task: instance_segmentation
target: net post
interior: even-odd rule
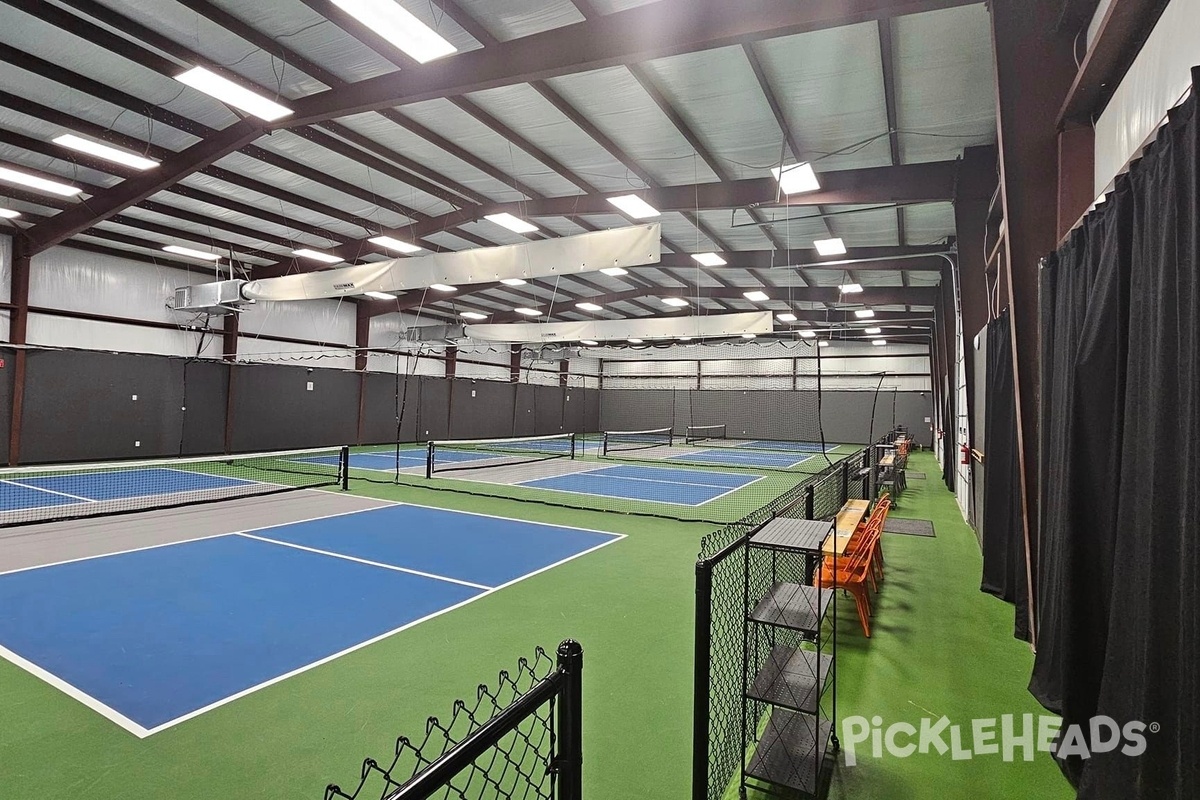
[[[805,518],[811,521],[815,516],[815,496],[814,483],[809,483],[805,490],[804,496]]]
[[[849,498],[849,470],[847,461],[843,461],[841,465],[841,505],[844,505]]]
[[[608,456],[608,447],[609,443],[608,432],[606,431],[602,433],[602,449],[601,456]]]
[[[427,445],[426,464],[426,479],[432,479],[435,454],[435,445],[434,441],[430,440]]]
[[[709,757],[709,726],[711,663],[711,624],[712,566],[710,561],[701,558],[696,564],[696,593],[694,649],[694,690],[692,760],[692,800],[707,800]]]
[[[570,457],[572,460],[576,460],[577,450],[577,434],[574,432],[570,432]]]
[[[556,761],[558,776],[558,800],[581,800],[583,751],[582,742],[582,686],[583,648],[576,640],[566,639],[557,648],[557,668],[565,679],[562,685],[556,710],[556,721],[559,749]]]
[[[350,446],[343,446],[340,452],[339,463],[339,467],[341,474],[341,487],[342,491],[349,491],[349,485],[350,451]]]

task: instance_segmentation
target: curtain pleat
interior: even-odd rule
[[[1093,717],[1108,716],[1121,726],[1139,722],[1147,726],[1145,753],[1131,757],[1122,748],[1059,759],[1082,799],[1199,797],[1196,723],[1200,712],[1200,613],[1200,500],[1200,168],[1200,122],[1194,93],[1172,113],[1153,144],[1045,267],[1042,278],[1042,350],[1040,530],[1036,577],[1038,648],[1029,690],[1047,707],[1063,715],[1063,726],[1080,725],[1086,736]]]

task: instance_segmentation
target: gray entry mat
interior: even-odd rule
[[[930,537],[936,537],[933,523],[929,520],[896,518],[889,516],[884,524],[884,533],[890,533]]]

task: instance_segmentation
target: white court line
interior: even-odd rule
[[[143,739],[258,691],[386,639],[403,631],[469,604],[539,574],[591,553],[624,538],[626,534],[505,517],[495,515],[393,501],[381,501],[384,505],[256,528],[143,547],[1,572],[0,576],[47,567],[204,540],[231,536],[306,522],[408,505],[421,508],[601,534],[608,536],[608,540],[495,587],[490,588],[464,600],[335,653],[250,687],[149,729],[133,721],[64,680],[0,645],[0,656],[37,677],[90,708],[137,737]]]
[[[238,535],[242,537],[340,559],[436,580],[483,590],[487,590],[494,587],[449,577],[347,555],[289,542],[244,533]]]
[[[152,732],[119,712],[34,663],[0,645],[0,656],[21,668],[89,708],[139,738],[145,738]]]
[[[0,483],[2,483],[43,492],[54,495],[62,496],[89,503],[100,502],[95,499],[40,487],[27,484],[18,481],[6,479],[0,479]],[[55,508],[58,506],[39,506],[31,508]],[[12,511],[23,511],[28,509],[12,509]]]

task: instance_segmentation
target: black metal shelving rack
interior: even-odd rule
[[[835,527],[832,521],[775,518],[754,532],[749,539],[745,579],[746,606],[743,711],[743,730],[749,738],[742,763],[741,797],[751,788],[764,793],[820,797],[826,794],[839,745],[836,734],[836,591],[821,585],[820,561],[828,555],[836,571],[836,553],[826,555],[822,546]],[[766,582],[770,586],[756,599],[750,595]],[[831,608],[831,632],[826,636],[824,622]]]

